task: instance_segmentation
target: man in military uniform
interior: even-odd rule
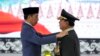
[[[63,9],[61,13],[61,16],[58,18],[60,21],[59,20],[60,28],[62,31],[67,31],[68,33],[68,35],[67,35],[62,38],[61,38],[57,40],[61,42],[57,43],[60,45],[58,45],[59,49],[57,50],[56,48],[56,51],[59,51],[59,54],[58,52],[56,56],[80,56],[80,47],[78,38],[76,33],[74,29],[74,26],[75,20],[80,20],[76,18],[72,15],[67,12]]]

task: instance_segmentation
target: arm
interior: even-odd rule
[[[57,33],[53,33],[44,35],[40,33],[38,33],[38,35],[44,37],[52,35],[55,35],[59,33],[60,32],[55,32]]]
[[[56,42],[56,34],[45,36],[41,36],[36,33],[36,32],[29,29],[26,29],[26,31],[25,29],[23,33],[25,34],[22,34],[22,37],[24,37],[24,40],[31,42],[35,44],[41,45],[44,44],[52,43]]]

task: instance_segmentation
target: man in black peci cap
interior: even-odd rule
[[[66,35],[66,33],[62,32],[61,33],[57,33],[46,35],[42,35],[36,32],[36,31],[33,26],[35,26],[37,24],[38,20],[38,16],[39,8],[37,7],[27,7],[29,8],[25,8],[23,9],[24,17],[25,21],[22,26],[21,34],[22,48],[23,46],[22,53],[23,51],[23,56],[41,56],[41,45],[51,43],[53,43],[57,41],[57,40],[55,39],[60,38]]]
[[[72,15],[67,12],[63,9],[61,13],[61,16],[58,18],[60,21],[59,20],[60,28],[62,31],[67,31],[68,33],[68,35],[67,35],[62,38],[58,39],[59,44],[58,42],[59,49],[58,47],[59,50],[59,53],[55,54],[55,56],[80,56],[80,47],[78,38],[76,32],[74,30],[75,20],[80,20],[76,18]],[[59,41],[60,41],[60,42],[59,43]]]

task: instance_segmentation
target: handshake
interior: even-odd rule
[[[61,32],[57,34],[56,33],[56,38],[61,38],[69,34],[68,33],[67,31],[63,31]]]

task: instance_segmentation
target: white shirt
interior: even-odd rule
[[[33,27],[29,22],[25,21],[25,23]]]

